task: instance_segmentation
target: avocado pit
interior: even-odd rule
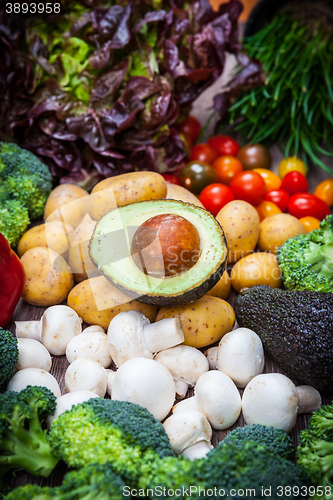
[[[154,216],[142,223],[133,236],[131,247],[131,256],[135,264],[139,268],[146,274],[157,277],[167,277],[177,275],[192,268],[199,258],[200,254],[200,236],[198,231],[194,225],[185,218],[177,214],[166,213]]]

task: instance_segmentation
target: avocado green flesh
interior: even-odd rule
[[[191,204],[173,200],[151,200],[127,205],[111,211],[104,215],[97,223],[90,242],[90,256],[97,267],[113,284],[132,297],[140,301],[158,305],[173,305],[195,300],[203,295],[217,283],[225,268],[228,250],[223,230],[215,218],[206,210]],[[144,222],[154,216],[167,213],[178,214],[190,221],[198,230],[200,237],[200,255],[198,260],[192,268],[177,275],[159,278],[144,273],[141,269],[137,267],[130,255],[131,242],[137,228]]]
[[[332,392],[333,388],[333,293],[283,290],[262,285],[253,287],[237,296],[234,305],[235,313],[239,326],[249,328],[256,332],[261,339],[266,352],[283,370],[287,376],[295,379],[299,383],[310,385],[322,391]]]

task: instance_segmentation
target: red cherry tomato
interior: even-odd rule
[[[281,188],[288,192],[290,196],[297,193],[304,193],[308,191],[308,182],[306,178],[303,174],[298,171],[291,171],[285,175],[282,180],[281,184]]]
[[[191,150],[190,157],[189,161],[198,161],[205,162],[211,164],[214,162],[214,161],[219,155],[218,151],[208,144],[206,143],[202,143],[195,145]]]
[[[174,174],[170,174],[166,173],[168,174],[162,174],[162,175],[166,182],[173,184],[180,185],[182,185],[181,184],[180,180],[178,176]]]
[[[235,200],[235,196],[229,187],[223,184],[219,183],[214,183],[205,187],[200,194],[199,198],[201,202],[207,210],[211,212],[214,216],[228,203]]]
[[[214,148],[219,152],[219,156],[228,155],[233,156],[237,156],[238,152],[239,152],[240,148],[239,144],[232,137],[225,135],[217,135],[210,138],[207,142],[210,146]]]
[[[200,134],[201,130],[201,125],[198,119],[191,115],[190,115],[184,119],[180,122],[175,125],[176,130],[180,133],[184,135],[185,137],[189,138],[193,145],[196,142]]]
[[[270,190],[266,192],[264,199],[267,201],[270,201],[274,203],[279,207],[282,212],[286,212],[288,208],[289,201],[290,197],[286,190],[280,189],[273,189],[275,190]]]
[[[288,210],[290,214],[300,219],[307,216],[311,216],[321,220],[330,214],[330,210],[326,203],[319,198],[313,194],[309,193],[298,193],[291,196],[288,207]]]
[[[266,190],[265,182],[261,175],[251,170],[241,172],[234,177],[231,181],[229,185],[230,188],[233,192],[236,198],[246,201],[254,206],[259,205],[264,198]]]

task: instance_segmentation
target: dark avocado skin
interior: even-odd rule
[[[261,338],[265,350],[272,360],[278,364],[288,377],[295,379],[300,384],[310,385],[323,392],[332,392],[333,388],[333,293],[302,291],[298,292],[274,288],[264,285],[253,287],[239,294],[235,301],[234,307],[237,320],[239,326],[251,329]]]

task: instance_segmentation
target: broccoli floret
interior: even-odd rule
[[[129,495],[123,495],[126,491],[125,484],[121,478],[115,474],[111,464],[106,463],[104,464],[92,464],[66,473],[61,486],[53,487],[45,487],[29,484],[16,488],[7,495],[4,500],[75,500],[121,500]]]
[[[156,460],[156,458],[174,455],[167,435],[161,422],[155,419],[148,410],[132,403],[99,398],[94,398],[86,402],[74,406],[54,420],[50,428],[49,436],[51,445],[62,459],[68,466],[77,468],[93,463],[102,463],[111,462],[115,472],[121,476],[129,484],[135,482],[140,474],[141,464]]]
[[[314,485],[322,486],[325,492],[325,499],[333,499],[333,403],[330,405],[324,405],[312,414],[307,429],[301,431],[299,438],[299,444],[297,448],[297,464],[311,480]],[[318,495],[313,496],[316,500],[320,496],[318,491]],[[330,494],[326,493],[330,490]]]
[[[27,485],[17,487],[11,491],[5,496],[4,495],[3,500],[50,500],[54,498],[53,494],[56,488],[47,487],[47,486],[43,487],[39,485],[35,484],[25,484]]]
[[[13,336],[10,331],[0,328],[0,392],[4,392],[8,383],[10,379],[15,373],[16,367],[18,360],[18,343],[16,337]]]
[[[289,239],[281,245],[277,252],[277,257],[284,284],[288,289],[298,291],[307,290],[321,292],[333,292],[333,215],[328,215],[320,224],[320,228],[310,232],[306,235],[301,234]]]
[[[46,200],[52,189],[52,176],[48,167],[37,158],[34,154],[27,150],[21,148],[14,143],[8,143],[2,142],[0,145],[0,173],[1,183],[0,198],[4,197],[20,201],[28,210],[29,216],[31,220],[37,219],[43,215]]]
[[[231,495],[235,498],[240,498],[246,496],[253,498],[262,498],[267,497],[278,500],[284,487],[292,487],[288,498],[297,498],[301,496],[301,488],[304,484],[297,468],[291,461],[280,456],[272,447],[252,441],[245,441],[241,444],[231,441],[227,442],[223,440],[216,448],[209,452],[206,459],[200,459],[196,464],[197,474],[205,485],[205,489],[215,490],[216,494],[210,498],[219,498],[230,495],[231,491],[235,492],[240,491],[240,496]],[[226,493],[222,496],[218,490],[222,490]],[[266,495],[269,490],[270,495]]]
[[[0,192],[0,232],[7,240],[12,247],[16,247],[21,237],[27,229],[30,220],[26,206],[20,201],[13,199],[2,200]]]
[[[17,469],[24,469],[32,474],[47,477],[58,463],[59,459],[54,453],[48,441],[48,437],[42,426],[46,416],[54,413],[56,406],[56,397],[47,387],[29,386],[19,392],[8,391],[0,395],[0,482],[7,472]]]
[[[264,444],[270,447],[281,456],[285,458],[289,458],[294,449],[292,439],[286,434],[284,430],[259,424],[255,424],[253,425],[246,425],[243,427],[238,427],[229,432],[222,442],[227,443],[233,442],[239,445],[243,445],[247,441],[253,441],[260,444]]]

